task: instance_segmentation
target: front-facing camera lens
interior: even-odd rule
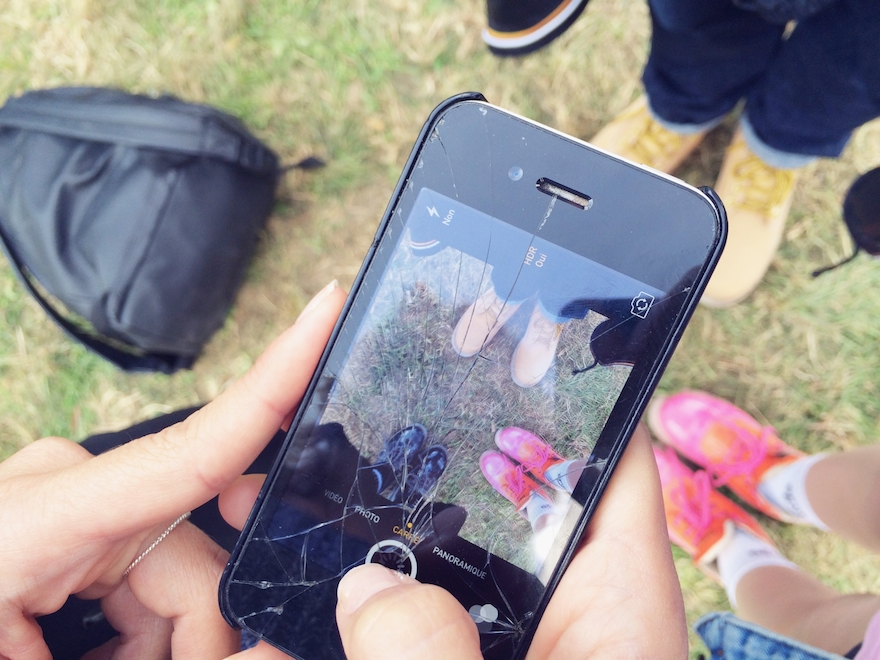
[[[511,180],[515,182],[520,180],[523,175],[523,169],[518,166],[514,166],[509,169],[508,175]]]

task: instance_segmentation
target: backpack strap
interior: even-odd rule
[[[65,137],[123,145],[131,147],[163,150],[188,155],[213,157],[259,173],[281,175],[277,155],[250,134],[239,120],[212,107],[185,103],[171,96],[155,99],[139,95],[130,95],[118,90],[82,87],[36,90],[8,100],[0,110],[0,126],[49,133]]]
[[[34,285],[22,264],[15,254],[10,243],[0,230],[0,244],[16,275],[42,308],[69,337],[81,343],[94,353],[106,359],[122,370],[130,372],[147,371],[157,371],[167,374],[191,367],[197,357],[176,354],[126,351],[116,346],[122,342],[113,343],[97,335],[85,332],[59,313],[43,296]]]

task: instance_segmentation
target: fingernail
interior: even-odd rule
[[[357,610],[370,598],[383,591],[413,581],[410,577],[375,564],[368,564],[353,569],[343,577],[338,586],[337,594],[339,607],[347,614],[352,614]]]
[[[338,281],[335,279],[327,285],[315,295],[302,311],[298,317],[301,318],[308,314],[320,305],[322,301],[326,299],[338,286]]]

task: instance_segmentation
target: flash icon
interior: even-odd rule
[[[435,207],[426,207],[429,214],[429,216],[439,217],[439,214]]]

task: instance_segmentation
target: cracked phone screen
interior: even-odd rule
[[[486,658],[516,657],[566,553],[585,523],[584,517],[632,408],[660,359],[662,340],[667,337],[712,243],[713,226],[699,230],[660,265],[655,254],[667,233],[648,230],[639,238],[632,229],[658,220],[656,206],[667,183],[485,104],[467,103],[452,108],[435,124],[418,152],[312,393],[224,579],[222,595],[231,618],[257,636],[305,660],[344,657],[335,622],[336,587],[344,572],[366,562],[377,562],[449,590],[473,616]],[[535,179],[548,175],[596,198],[589,212],[535,189]],[[637,184],[655,201],[626,212]]]

